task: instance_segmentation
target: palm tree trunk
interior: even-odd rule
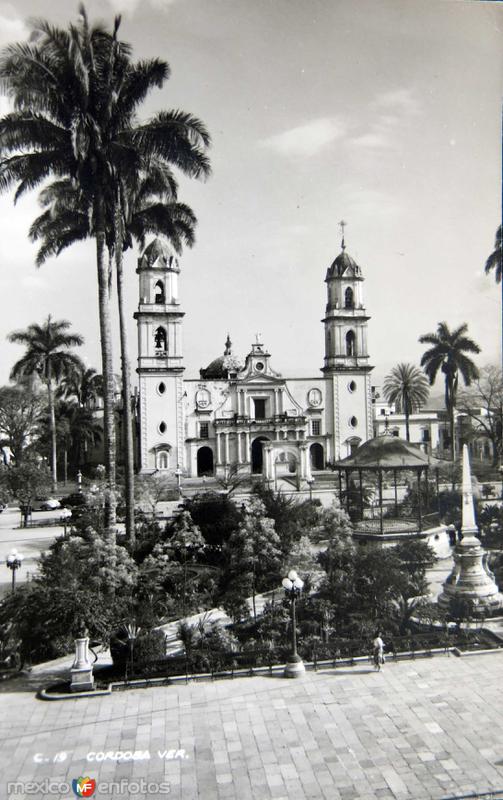
[[[48,376],[47,383],[47,387],[49,411],[49,424],[51,440],[51,464],[52,486],[52,492],[57,492],[57,449],[56,430],[55,409],[54,398],[51,375]]]
[[[405,415],[406,435],[406,441],[410,443],[410,439],[409,418],[409,410],[407,405],[406,404],[405,411]]]
[[[103,383],[104,421],[104,451],[105,465],[108,484],[108,490],[105,508],[105,531],[114,531],[116,523],[116,453],[114,407],[114,383],[110,308],[109,271],[104,260],[105,248],[104,216],[102,199],[98,199],[96,206],[96,235],[99,312]]]
[[[119,202],[115,203],[115,258],[117,282],[117,292],[119,315],[122,374],[122,390],[123,408],[125,461],[125,497],[126,519],[126,535],[130,545],[134,545],[135,539],[134,494],[134,456],[133,433],[133,418],[131,404],[131,390],[130,367],[127,343],[127,330],[124,309],[123,250],[122,223]]]

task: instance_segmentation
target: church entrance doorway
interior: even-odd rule
[[[257,437],[253,442],[251,448],[251,454],[252,474],[261,474],[263,470],[263,443],[269,440],[267,437]]]
[[[214,473],[214,466],[213,453],[210,447],[200,447],[197,453],[197,473],[198,477],[207,476],[212,476]]]
[[[310,453],[311,469],[317,471],[324,469],[324,450],[322,445],[318,443],[313,443],[310,448]]]

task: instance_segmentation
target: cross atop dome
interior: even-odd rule
[[[342,239],[341,243],[341,247],[344,252],[345,249],[345,227],[347,226],[347,222],[343,220],[342,220],[338,223],[341,230]]]

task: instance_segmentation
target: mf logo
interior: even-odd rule
[[[96,781],[88,777],[81,777],[72,780],[72,788],[74,793],[78,798],[85,797],[91,797],[94,793],[96,786]]]

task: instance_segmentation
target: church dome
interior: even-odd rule
[[[156,236],[145,249],[139,261],[139,269],[150,269],[157,265],[161,268],[169,269],[175,272],[180,272],[177,254],[168,242]]]
[[[240,358],[232,354],[232,343],[228,334],[225,346],[225,350],[223,355],[215,359],[205,368],[200,369],[200,376],[204,379],[211,379],[215,380],[228,378],[230,372],[237,372],[243,369],[243,363]]]
[[[353,278],[361,276],[362,272],[360,268],[352,256],[346,253],[346,246],[343,235],[341,245],[342,250],[329,267],[327,273],[327,281],[331,278],[341,278],[344,276]]]
[[[327,274],[327,278],[340,277],[347,275],[352,277],[357,276],[361,276],[361,269],[353,258],[346,252],[344,238],[342,241],[342,252],[338,255],[329,268]]]

